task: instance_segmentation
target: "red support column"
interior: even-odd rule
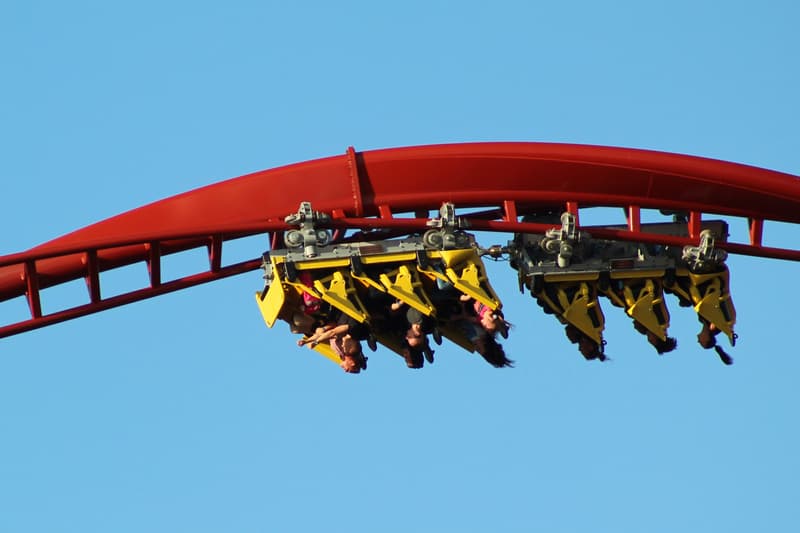
[[[699,239],[701,228],[702,213],[697,211],[691,211],[689,215],[688,226],[688,231],[690,238],[695,239]]]
[[[222,247],[222,235],[212,235],[208,246],[210,269],[213,273],[219,271],[221,267]]]
[[[96,303],[100,301],[101,297],[99,275],[99,267],[98,263],[97,250],[88,250],[84,255],[84,261],[87,267],[87,274],[85,278],[91,302]]]
[[[627,219],[628,227],[629,231],[635,232],[639,232],[641,229],[641,214],[639,206],[630,205],[627,209]]]
[[[270,250],[274,250],[278,249],[282,247],[282,238],[283,232],[274,231],[269,233],[269,242]]]
[[[503,202],[504,216],[505,221],[510,222],[518,222],[518,216],[516,206],[516,202],[512,200],[506,200]]]
[[[161,286],[161,262],[160,243],[156,241],[145,245],[148,250],[147,266],[150,279],[150,287],[155,288]]]
[[[750,244],[754,246],[762,246],[763,226],[763,219],[758,219],[750,218],[749,221],[749,228]]]
[[[390,206],[385,204],[378,205],[379,218],[384,219],[389,219],[393,218],[392,210]]]
[[[574,215],[577,226],[580,226],[579,215],[579,211],[578,202],[570,201],[566,201],[566,211]]]
[[[34,319],[42,316],[39,288],[39,281],[36,269],[35,260],[25,261],[24,274],[26,282],[26,294],[31,314]]]

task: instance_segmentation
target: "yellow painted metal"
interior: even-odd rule
[[[641,270],[633,270],[620,269],[610,271],[610,277],[613,279],[636,279],[647,278],[654,279],[663,278],[665,274],[665,269]]]
[[[309,346],[310,349],[314,351],[328,359],[338,365],[341,363],[341,359],[332,348],[329,343],[325,342],[315,345],[313,348]]]
[[[390,253],[379,255],[368,255],[360,256],[361,262],[366,265],[383,264],[392,264],[410,262],[414,262],[416,259],[416,252],[399,252],[397,253]]]
[[[457,268],[460,264],[478,259],[479,260],[476,249],[472,248],[465,248],[467,249],[444,250],[439,253],[444,263],[446,268]]]
[[[626,313],[647,329],[659,337],[662,341],[666,341],[669,324],[669,314],[663,300],[663,291],[659,280],[646,279],[644,284],[637,287],[630,283],[626,283],[623,290],[626,304]]]
[[[599,344],[602,344],[602,334],[604,327],[604,316],[598,300],[595,287],[585,282],[581,282],[571,299],[562,286],[558,290],[558,296],[564,310],[563,317]]]
[[[498,297],[491,286],[485,272],[485,268],[476,250],[471,248],[470,249],[448,250],[440,252],[445,266],[445,273],[449,281],[455,288],[479,302],[494,310],[500,309],[502,305]]]
[[[716,275],[700,275],[690,273],[689,278],[692,282],[691,289],[696,312],[713,324],[727,336],[733,345],[735,337],[733,329],[736,318],[736,314],[728,287],[729,274],[727,269]]]
[[[268,327],[272,328],[282,312],[286,299],[285,290],[282,283],[278,281],[271,284],[263,300],[260,293],[256,291],[256,301],[263,318]]]
[[[623,290],[619,293],[609,287],[601,292],[611,300],[612,304],[625,309],[626,314],[635,320],[662,340],[666,341],[669,324],[669,312],[664,301],[662,284],[660,279],[649,279],[628,278],[621,280]]]
[[[607,290],[601,291],[605,296],[607,296],[614,306],[620,307],[627,310],[627,305],[625,300],[624,295],[620,295],[616,292],[608,288]]]
[[[725,267],[722,271],[703,274],[696,274],[684,269],[679,269],[676,273],[676,283],[668,288],[691,303],[698,315],[714,325],[727,336],[732,345],[735,341],[734,327],[736,320],[736,311],[729,290],[729,272]]]
[[[423,267],[417,264],[417,271],[434,281],[439,280],[448,284],[451,284],[450,278],[442,270],[441,272],[432,267]]]
[[[401,264],[395,271],[388,274],[384,273],[380,274],[380,279],[387,292],[413,308],[428,316],[435,315],[435,309],[427,295],[424,291],[416,269],[412,270],[406,265]]]
[[[371,287],[377,290],[384,292],[386,290],[383,284],[373,279],[367,274],[361,274],[361,275],[351,272],[351,278],[359,282],[366,287]]]
[[[596,272],[564,273],[548,273],[544,274],[544,280],[547,282],[568,282],[591,281],[597,281],[599,278],[599,272],[595,271]]]
[[[430,316],[435,314],[435,309],[425,291],[422,283],[419,278],[419,272],[416,267],[411,261],[416,259],[416,254],[393,254],[396,260],[404,260],[408,264],[400,264],[383,261],[370,261],[366,263],[360,261],[363,267],[378,265],[397,267],[380,273],[375,280],[368,272],[357,273],[351,270],[351,277],[366,287],[371,287],[382,292],[389,294],[426,315]]]
[[[335,259],[317,259],[309,261],[301,261],[293,263],[297,270],[325,270],[349,267],[349,258],[337,258]],[[280,262],[285,262],[285,258],[279,256],[282,261]]]
[[[333,272],[330,276],[321,280],[318,279],[314,281],[314,288],[321,295],[322,299],[351,317],[360,322],[368,322],[369,316],[360,300],[352,283],[352,279],[347,271],[338,270]]]
[[[603,345],[602,333],[604,329],[604,316],[598,300],[596,286],[592,283],[580,282],[549,283],[536,297],[543,301],[560,319],[573,325],[597,343]]]
[[[318,344],[312,349],[338,365],[341,361],[341,359],[335,352],[332,347],[328,344]]]
[[[313,287],[311,287],[299,281],[287,281],[283,282],[286,286],[293,287],[297,293],[297,294],[302,295],[304,292],[316,298],[321,299],[322,295]]]

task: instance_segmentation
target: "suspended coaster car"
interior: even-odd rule
[[[284,240],[287,247],[264,253],[265,288],[255,296],[266,325],[272,328],[279,319],[289,324],[291,331],[309,337],[312,324],[318,324],[335,315],[343,314],[368,327],[369,339],[404,357],[408,346],[403,342],[408,326],[398,309],[392,310],[392,304],[405,306],[432,320],[435,338],[442,336],[471,352],[477,349],[475,342],[459,326],[464,301],[476,302],[493,312],[501,312],[502,304],[488,280],[479,249],[473,236],[461,231],[430,230],[424,234],[403,239],[331,244],[329,232],[312,227],[315,223],[327,220],[324,214],[313,212],[309,203],[303,202],[299,215],[291,215],[286,219],[300,223],[301,229],[287,232]],[[312,348],[338,364],[340,358],[328,344],[313,344]]]
[[[670,314],[664,300],[664,292],[675,293],[683,306],[693,306],[700,318],[726,334],[731,344],[735,344],[736,335],[733,330],[736,316],[729,290],[729,273],[725,265],[726,253],[714,247],[717,240],[724,242],[728,234],[727,223],[723,221],[704,221],[699,246],[678,248],[625,241],[594,239],[586,231],[578,231],[574,214],[565,212],[559,216],[561,225],[541,234],[517,234],[510,246],[513,257],[511,265],[518,270],[520,290],[526,288],[548,314],[552,314],[593,343],[598,356],[603,353],[605,319],[599,303],[599,296],[606,296],[614,306],[622,308],[633,319],[635,328],[648,337],[660,353],[674,348],[674,341],[667,347]],[[671,223],[644,224],[649,232],[681,236],[687,235],[684,220]],[[548,214],[528,216],[528,221],[553,222],[558,215]]]

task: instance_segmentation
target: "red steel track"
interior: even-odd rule
[[[578,208],[605,206],[626,208],[628,229],[587,228],[594,237],[679,245],[696,244],[704,213],[745,219],[749,225],[749,242],[720,244],[731,253],[799,261],[798,247],[777,248],[761,246],[765,221],[800,223],[800,178],[789,174],[712,159],[636,149],[545,143],[471,143],[398,148],[360,152],[350,148],[345,154],[262,171],[210,185],[137,208],[73,232],[21,253],[0,257],[0,301],[26,297],[31,316],[0,327],[0,337],[7,336],[259,268],[261,257],[228,266],[222,262],[223,245],[232,239],[267,233],[272,241],[287,227],[283,217],[296,211],[301,201],[310,201],[314,209],[332,214],[336,238],[343,238],[345,229],[363,230],[364,239],[379,228],[398,234],[424,229],[427,220],[445,201],[454,203],[458,211],[469,208],[467,217],[472,229],[513,233],[517,231],[543,232],[551,226],[519,222],[522,215],[549,207],[579,213]],[[150,274],[148,286],[104,299],[101,289],[101,272],[144,261]],[[689,212],[688,238],[649,234],[641,226],[641,209],[663,209]],[[173,280],[161,280],[161,260],[165,255],[203,247],[208,253],[208,268],[196,274]],[[46,288],[84,278],[88,289],[85,301],[49,314],[42,311],[41,290]]]

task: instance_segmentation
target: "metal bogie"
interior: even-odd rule
[[[303,255],[308,258],[314,258],[317,254],[317,246],[325,246],[330,242],[331,236],[330,232],[324,229],[316,229],[315,223],[326,223],[330,221],[330,216],[325,213],[313,210],[310,202],[301,202],[298,212],[287,216],[284,219],[287,224],[298,225],[299,229],[286,231],[284,238],[284,242],[288,248],[302,248]]]
[[[285,261],[304,264],[313,259],[310,264],[317,268],[317,261],[329,261],[337,265],[348,265],[350,257],[361,257],[368,263],[370,257],[394,254],[406,254],[413,258],[416,251],[426,249],[420,239],[403,239],[383,241],[356,242],[331,244],[324,246],[317,246],[316,255],[312,258],[307,257],[300,249],[280,249],[270,252],[271,255],[283,256]]]
[[[612,272],[620,276],[636,276],[636,271],[671,268],[676,265],[675,257],[666,250],[655,250],[641,243],[636,243],[595,239],[585,235],[580,241],[570,245],[568,264],[564,264],[565,255],[560,246],[558,251],[548,249],[554,241],[535,235],[523,234],[516,237],[514,250],[518,251],[513,263],[524,273],[552,273],[561,274],[570,273],[579,275],[588,272]]]
[[[727,258],[727,251],[715,247],[716,236],[712,230],[706,229],[701,232],[700,237],[700,242],[698,246],[685,246],[682,251],[682,261],[687,264],[691,271],[696,273],[707,272],[713,272],[719,269]]]
[[[427,247],[442,250],[449,250],[470,247],[474,242],[474,238],[469,234],[461,230],[469,226],[465,220],[456,216],[454,203],[444,202],[440,209],[440,217],[431,219],[427,223],[428,227],[437,228],[426,231],[423,235],[423,241]]]
[[[555,256],[555,261],[558,267],[563,268],[571,264],[573,256],[582,243],[581,241],[590,237],[587,233],[578,231],[577,220],[574,214],[565,211],[561,216],[561,228],[554,228],[546,232],[544,238],[540,241],[539,246],[550,256]]]
[[[680,249],[667,246],[593,238],[588,232],[576,230],[571,222],[571,215],[565,212],[562,216],[562,226],[553,228],[544,234],[517,234],[508,247],[512,254],[512,264],[523,272],[548,273],[607,271],[618,277],[636,277],[639,270],[667,269],[682,266],[691,267],[693,271],[712,270],[723,264],[727,254],[723,250],[713,247],[716,241],[725,242],[728,228],[726,221],[716,220],[703,221],[699,246]],[[642,231],[672,236],[688,236],[687,224],[679,222],[641,224]],[[544,223],[555,222],[555,214],[550,213],[537,217],[528,217],[524,220]],[[609,229],[624,229],[626,226],[608,226]]]

